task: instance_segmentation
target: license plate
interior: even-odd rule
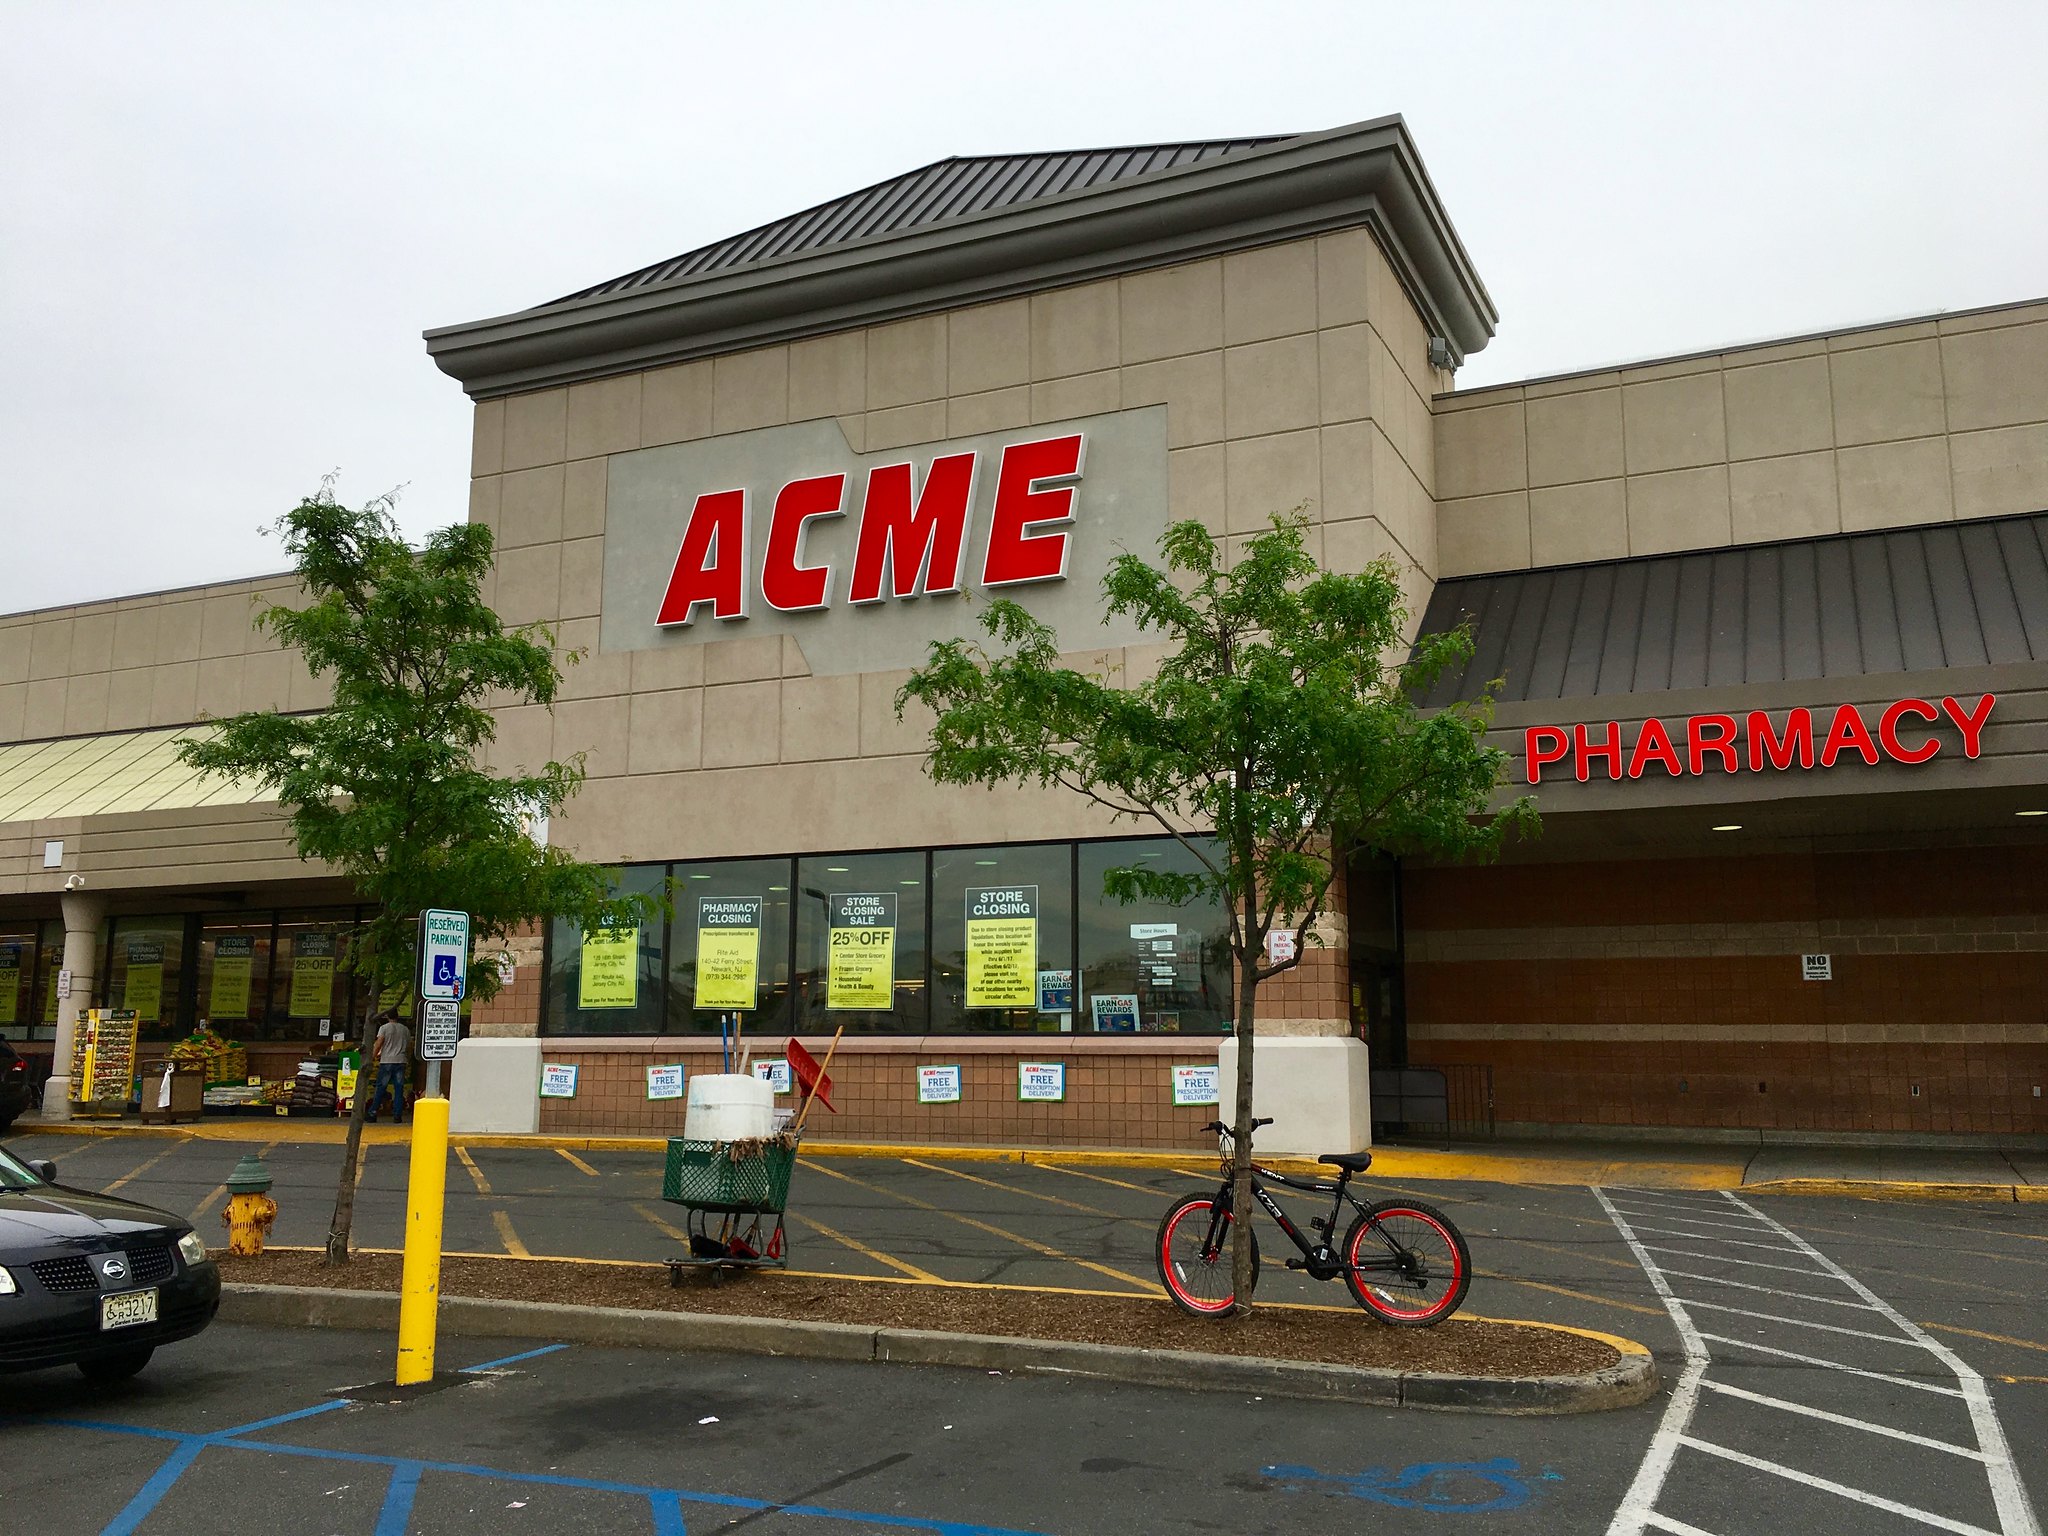
[[[105,1331],[158,1321],[158,1291],[153,1288],[141,1291],[104,1296],[102,1300],[101,1329]]]

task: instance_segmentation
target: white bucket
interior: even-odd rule
[[[774,1096],[772,1083],[748,1074],[696,1074],[688,1079],[684,1138],[689,1140],[726,1141],[763,1137],[771,1134]]]

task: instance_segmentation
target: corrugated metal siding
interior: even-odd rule
[[[1475,656],[1462,673],[1441,677],[1424,702],[1434,705],[1472,696],[1491,678],[1503,678],[1502,701],[1567,698],[2048,660],[2048,512],[2010,517],[1446,580],[1437,584],[1422,622],[1427,633],[1470,620],[1476,629]]]
[[[564,297],[556,303],[622,292],[953,220],[1097,185],[1173,169],[1278,142],[1278,136],[1064,152],[947,159]]]

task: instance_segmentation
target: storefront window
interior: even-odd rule
[[[1059,980],[1043,973],[1072,970],[1072,843],[941,850],[932,860],[932,966],[931,1031],[1069,1031],[1075,1026],[1071,1010],[1039,1005],[1071,1001],[1071,975],[1068,994],[1047,993],[1041,984]]]
[[[38,956],[37,926],[32,922],[0,923],[0,1038],[28,1040],[35,1017],[33,992]]]
[[[346,908],[323,911],[289,911],[281,914],[278,925],[274,963],[270,968],[268,1009],[262,1025],[263,1038],[316,1040],[352,1037],[359,1023],[352,1005],[352,974],[346,969],[348,937],[354,914]]]
[[[1082,843],[1079,849],[1079,930],[1082,995],[1076,1029],[1108,1033],[1226,1033],[1231,1025],[1232,976],[1226,917],[1213,898],[1179,905],[1140,900],[1125,904],[1104,893],[1104,875],[1111,868],[1151,867],[1162,872],[1193,874],[1203,868],[1193,852],[1172,838]]]
[[[267,1001],[270,995],[271,923],[268,911],[258,917],[249,913],[203,917],[197,953],[196,1014],[218,1034],[233,1041],[264,1037]]]
[[[797,1028],[804,1033],[829,1033],[843,1025],[850,1033],[923,1033],[928,1026],[925,987],[927,915],[924,852],[920,851],[799,858],[796,884]]]
[[[603,929],[585,936],[574,924],[558,920],[553,924],[549,948],[547,1016],[551,1033],[590,1035],[656,1034],[662,1029],[663,923],[658,915],[631,928]],[[666,865],[627,868],[618,873],[618,890],[630,894],[659,894],[666,877]]]
[[[57,987],[65,940],[62,921],[48,920],[41,924],[37,960],[37,973],[32,992],[34,1011],[31,1038],[39,1040],[54,1040],[58,1007]]]
[[[788,1033],[791,1016],[790,956],[793,860],[781,858],[676,864],[673,868],[673,913],[669,942],[667,1028],[669,1032],[718,1033],[722,1020],[741,1012],[744,1031],[765,1034]]]
[[[107,1006],[117,1010],[133,1010],[137,1015],[139,1040],[173,1040],[190,1031],[190,1025],[180,1015],[179,1005],[186,920],[181,917],[122,917],[114,921],[106,990]]]

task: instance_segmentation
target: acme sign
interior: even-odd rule
[[[1532,726],[1525,731],[1526,781],[1540,784],[1545,767],[1567,764],[1580,783],[1593,779],[1596,766],[1605,779],[1641,779],[1653,769],[1672,777],[1835,767],[1851,759],[1874,766],[1887,761],[1908,765],[1925,764],[1951,748],[1933,728],[1946,723],[1959,734],[1962,756],[1973,760],[1981,755],[1983,732],[1996,702],[1988,692],[1969,704],[1950,696],[1937,702],[1912,697],[1867,709],[1844,703],[1831,712],[1798,706],[1777,719],[1771,712],[1693,715],[1673,730],[1654,717],[1627,733],[1619,722]]]
[[[753,571],[751,523],[759,510],[746,487],[705,491],[694,499],[655,621],[661,627],[688,626],[705,610],[720,620],[746,619],[755,596],[778,614],[828,609],[839,595],[855,605],[960,591],[969,579],[991,588],[1064,580],[1069,566],[1069,533],[1085,461],[1086,434],[1076,431],[1006,444],[994,452],[972,449],[877,464],[867,470],[863,486],[842,470],[790,479],[774,493],[768,512],[768,533],[758,572]],[[805,544],[815,522],[853,515],[858,498],[858,529],[845,581],[830,558],[809,558]],[[967,570],[977,480],[992,473],[996,484],[978,571]]]

